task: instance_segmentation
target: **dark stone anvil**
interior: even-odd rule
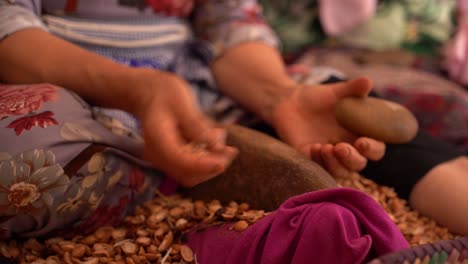
[[[249,203],[253,208],[267,210],[275,210],[282,203],[290,197],[308,192],[335,187],[337,182],[322,167],[288,145],[272,137],[260,132],[236,125],[226,126],[228,133],[227,144],[236,147],[240,151],[238,156],[224,173],[214,178],[187,190],[190,197],[207,201],[217,199],[224,203],[232,201]]]

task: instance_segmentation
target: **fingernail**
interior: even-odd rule
[[[217,137],[216,141],[219,142],[223,143],[223,145],[226,141],[227,137],[227,132],[225,130],[221,130],[223,131],[220,131]]]
[[[361,141],[360,146],[362,150],[367,150],[369,147],[369,143],[366,141]]]
[[[342,157],[348,157],[350,154],[350,150],[347,148],[342,148],[344,149],[340,149],[339,152]]]
[[[236,158],[239,153],[239,150],[235,148],[230,148],[230,151],[228,152],[230,160],[231,163],[233,159]]]
[[[223,167],[221,165],[217,164],[218,165],[214,165],[210,171],[211,174],[218,174],[222,172],[223,171]]]
[[[224,147],[225,145],[226,138],[227,136],[225,131],[220,131],[216,133],[215,137],[212,138],[209,143],[209,147],[213,149],[220,149]]]

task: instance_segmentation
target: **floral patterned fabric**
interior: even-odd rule
[[[29,236],[43,235],[52,231],[59,233],[61,229],[66,227],[66,234],[71,235],[83,232],[89,232],[102,225],[116,225],[131,208],[133,203],[151,198],[153,188],[158,188],[161,178],[157,172],[149,169],[147,164],[137,159],[138,155],[134,149],[125,149],[125,146],[141,146],[141,138],[138,132],[123,125],[120,121],[95,111],[75,95],[64,89],[46,84],[37,85],[0,85],[0,136],[2,143],[0,150],[0,239],[6,239],[12,235]]]
[[[119,21],[128,19],[137,21],[142,19],[158,17],[160,22],[164,24],[170,18],[178,18],[186,20],[194,27],[194,32],[210,49],[214,56],[221,54],[225,49],[242,42],[255,40],[264,42],[270,45],[277,46],[278,42],[274,33],[263,19],[262,10],[255,0],[218,1],[210,0],[197,1],[189,0],[152,0],[148,1],[134,0],[121,0],[117,1],[109,0],[22,0],[11,1],[0,0],[0,39],[22,29],[34,27],[48,30],[50,26],[49,21],[41,19],[41,16],[50,15],[65,18],[101,19],[103,23],[110,19]],[[67,29],[72,30],[73,26]]]
[[[163,179],[161,174],[139,159],[142,141],[138,128],[138,121],[122,111],[91,107],[79,97],[65,89],[46,84],[34,85],[0,85],[0,210],[0,240],[13,236],[37,236],[49,234],[72,235],[76,233],[87,233],[102,225],[114,225],[137,204],[152,197],[152,190],[158,187]],[[226,110],[225,98],[216,90],[207,66],[209,59],[220,54],[226,49],[243,41],[258,40],[276,46],[277,40],[262,18],[261,8],[252,0],[225,1],[130,1],[120,0],[118,4],[106,9],[95,8],[100,4],[107,3],[107,0],[81,1],[52,1],[24,0],[10,1],[0,0],[0,39],[23,28],[38,27],[49,30],[51,23],[43,23],[39,16],[59,12],[67,14],[64,25],[68,22],[79,23],[75,16],[96,22],[96,17],[103,16],[107,21],[124,17],[134,17],[127,24],[135,24],[135,17],[151,17],[164,23],[173,16],[189,19],[203,46],[198,52],[207,53],[195,60],[188,60],[193,38],[181,38],[179,45],[162,46],[152,45],[133,49],[77,42],[82,47],[130,66],[151,67],[175,72],[190,81],[201,104],[212,106],[205,112],[217,116],[211,111],[224,104]],[[228,122],[240,122],[242,110],[234,106],[235,116]],[[314,6],[298,1],[296,7],[313,10]],[[87,31],[81,29],[80,33],[90,36]],[[118,35],[115,42],[122,40]],[[181,22],[177,17],[174,23]]]
[[[0,226],[2,239],[13,236],[36,236],[54,233],[70,235],[89,232],[102,225],[115,225],[137,203],[150,198],[162,179],[161,173],[154,170],[145,162],[139,159],[143,142],[138,129],[138,120],[123,111],[90,106],[80,98],[65,89],[46,84],[32,85],[0,85],[0,137],[2,141],[0,152],[1,161],[0,166]],[[217,92],[207,65],[208,61],[230,47],[244,41],[262,41],[273,46],[277,45],[277,39],[262,18],[261,8],[252,0],[226,1],[173,1],[169,0],[149,1],[108,1],[23,0],[11,1],[0,0],[0,39],[24,28],[39,27],[94,52],[133,67],[151,67],[174,72],[191,82],[202,107],[208,114],[215,115],[219,112],[232,112],[225,121],[238,122],[244,114],[232,102]],[[122,25],[133,30],[119,34],[107,29]],[[133,43],[145,39],[148,44],[122,48],[122,43]],[[160,42],[167,36],[176,36],[172,42]],[[81,36],[78,40],[70,38],[70,31]],[[90,24],[99,26],[100,31],[94,31]],[[149,34],[148,27],[159,28]],[[192,38],[191,29],[196,33]],[[212,106],[211,110],[202,106]],[[187,27],[187,22],[194,27]]]
[[[34,85],[0,85],[0,213],[0,240],[13,236],[70,235],[90,232],[101,225],[115,225],[138,203],[151,198],[154,188],[158,188],[163,178],[161,173],[153,169],[145,162],[139,159],[143,142],[138,129],[138,121],[132,116],[122,111],[90,106],[76,95],[64,89],[47,84]],[[151,67],[175,72],[191,82],[202,106],[211,105],[213,110],[203,109],[213,115],[228,108],[232,113],[228,119],[229,123],[239,121],[243,113],[215,90],[207,65],[208,61],[230,47],[244,41],[262,41],[273,46],[277,45],[277,39],[267,24],[263,21],[260,7],[253,0],[226,1],[134,1],[122,0],[118,1],[100,0],[96,1],[34,0],[0,1],[0,39],[22,29],[34,27],[49,31],[89,50],[133,67]],[[110,22],[114,25],[124,25],[135,28],[134,32],[117,35],[106,32],[104,25]],[[166,28],[176,28],[179,33],[187,31],[187,35],[179,34],[174,43],[159,43],[168,33]],[[123,42],[130,42],[134,40],[151,39],[150,44],[131,48],[118,46]],[[141,34],[136,30],[157,25],[164,29],[149,35]],[[92,23],[103,26],[100,32],[91,31],[92,27],[70,27],[70,22],[74,25],[88,25]],[[72,29],[86,38],[76,42],[66,35]],[[186,22],[191,24],[200,43],[196,44]],[[97,38],[106,39],[107,45],[94,44],[92,40]],[[55,30],[64,26],[69,29],[62,32]]]
[[[302,48],[328,41],[337,42],[350,46],[379,50],[391,48],[402,48],[421,53],[435,55],[440,47],[449,39],[455,30],[456,22],[455,15],[456,1],[450,0],[394,0],[370,1],[379,3],[376,7],[367,0],[363,1],[345,0],[298,0],[294,1],[280,0],[261,0],[260,2],[264,7],[266,18],[278,34],[285,47],[285,52],[294,52]],[[340,23],[345,25],[335,25]]]

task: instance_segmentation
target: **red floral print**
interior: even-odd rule
[[[54,114],[54,113],[50,111],[46,111],[44,112],[39,114],[31,115],[26,116],[15,120],[8,125],[7,128],[13,128],[15,132],[18,136],[25,130],[29,130],[34,127],[37,126],[41,126],[39,127],[45,128],[52,125],[56,125],[59,123],[53,118]]]
[[[128,206],[130,202],[130,198],[126,196],[121,196],[118,202],[115,206],[109,206],[103,205],[96,209],[88,218],[71,228],[56,231],[53,235],[58,235],[67,238],[72,237],[78,235],[89,234],[93,232],[100,227],[105,226],[115,226],[119,224],[123,218],[127,210],[127,206]]]
[[[243,8],[243,12],[244,14],[243,18],[238,20],[237,23],[244,24],[257,24],[264,25],[266,24],[263,18],[262,17],[262,8],[260,5],[256,4],[251,4],[253,5],[248,5]]]
[[[8,238],[8,233],[9,235],[8,229],[4,228],[0,228],[0,240],[7,240]]]
[[[310,72],[310,67],[306,65],[302,64],[292,64],[287,67],[287,71],[289,75],[293,75],[296,74],[301,75],[305,75]]]
[[[67,13],[71,13],[76,11],[78,4],[78,0],[67,0],[66,4],[65,5],[65,12]]]
[[[51,85],[45,84],[31,86],[27,85],[16,85],[14,86],[0,85],[0,119],[2,119],[14,115],[24,115],[41,108],[43,103],[49,101],[56,101],[58,98],[57,88]]]
[[[193,0],[146,0],[146,4],[152,8],[155,13],[163,13],[170,16],[181,17],[185,17],[189,15],[192,11],[194,5]]]
[[[129,181],[129,186],[130,190],[132,190],[136,192],[140,192],[142,190],[140,190],[144,184],[145,180],[145,176],[138,168],[134,167],[131,172],[130,174]]]

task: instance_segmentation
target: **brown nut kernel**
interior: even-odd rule
[[[138,249],[137,245],[131,242],[125,242],[120,246],[123,252],[128,255],[136,254],[136,253]]]
[[[178,230],[183,230],[187,228],[189,222],[185,219],[183,218],[181,218],[176,221],[175,225]]]
[[[153,253],[146,253],[145,255],[148,260],[151,261],[155,261],[159,260],[162,256],[162,255],[158,253],[159,254]]]
[[[236,222],[233,227],[234,230],[241,232],[248,228],[249,225],[247,221],[243,220],[239,220],[241,221]]]
[[[173,235],[172,231],[169,231],[164,238],[159,247],[158,250],[160,252],[166,251],[171,245],[173,241]]]
[[[191,248],[185,245],[182,245],[180,249],[180,254],[182,258],[185,262],[191,262],[195,259],[194,258],[193,252]]]
[[[118,228],[120,229],[116,229],[112,230],[111,237],[116,241],[123,240],[126,236],[127,230],[122,228]]]
[[[145,246],[149,246],[151,243],[151,239],[147,237],[138,237],[135,241],[137,244]]]
[[[83,257],[86,252],[86,246],[82,244],[78,244],[72,251],[71,256],[72,254],[72,257],[80,258]]]
[[[184,215],[184,210],[180,207],[176,207],[172,208],[169,212],[169,215],[172,217],[177,219],[178,218],[182,217],[183,213]]]

